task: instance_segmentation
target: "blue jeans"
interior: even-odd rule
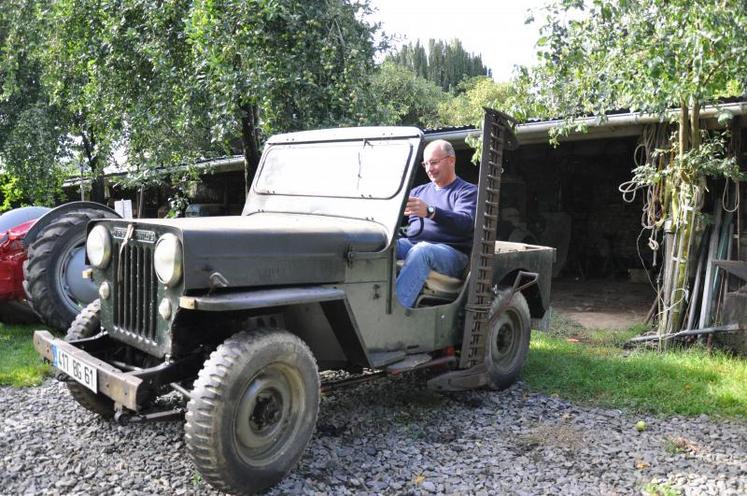
[[[401,305],[408,308],[412,308],[431,270],[453,277],[461,278],[469,259],[467,255],[456,249],[444,244],[425,242],[414,243],[404,238],[399,238],[397,242],[397,259],[405,260],[396,282],[396,292]]]

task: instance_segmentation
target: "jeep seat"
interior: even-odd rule
[[[463,279],[453,277],[431,270],[428,275],[420,295],[416,303],[416,307],[420,305],[421,301],[428,300],[436,300],[444,302],[449,302],[455,300],[459,294],[464,283]],[[397,268],[399,272],[404,264],[404,260],[397,260]]]

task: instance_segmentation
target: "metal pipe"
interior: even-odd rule
[[[700,329],[690,329],[678,332],[674,334],[662,336],[655,335],[634,337],[628,341],[632,343],[665,340],[686,336],[697,335],[721,333],[725,333],[742,332],[747,330],[738,324],[728,324],[730,325],[712,327]]]

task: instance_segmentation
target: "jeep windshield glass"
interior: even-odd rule
[[[412,146],[406,141],[384,140],[359,140],[346,142],[272,145],[265,155],[255,186],[256,192],[266,194],[358,198],[391,198],[399,191],[403,183],[408,161],[412,152]]]

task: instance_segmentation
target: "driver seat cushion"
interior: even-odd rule
[[[461,290],[464,283],[463,279],[453,277],[431,270],[424,284],[422,293],[437,296],[451,297],[456,298]],[[404,260],[398,260],[397,262],[398,272],[404,264]]]

